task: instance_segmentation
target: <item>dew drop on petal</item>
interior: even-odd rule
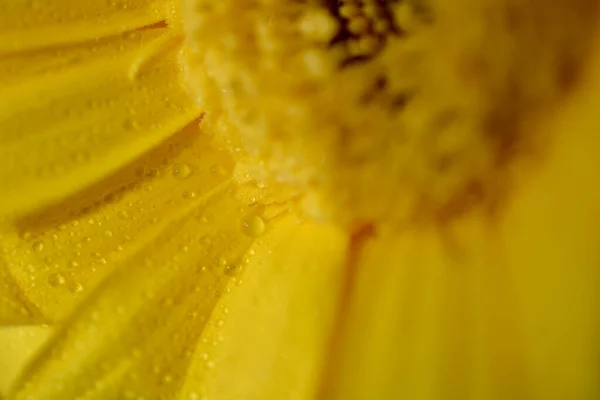
[[[129,214],[126,210],[122,210],[118,212],[118,217],[122,219],[129,219],[130,215]]]
[[[230,276],[228,277],[233,277],[238,274],[239,270],[239,269],[237,266],[233,265],[227,265],[224,267],[224,271],[225,275]]]
[[[192,191],[184,191],[182,194],[183,198],[186,199],[192,199],[196,197],[197,196],[196,192]]]
[[[253,215],[255,216],[250,216],[243,219],[241,225],[242,231],[246,236],[253,237],[259,237],[264,233],[266,228],[264,219],[259,216]]]
[[[69,284],[68,288],[70,292],[75,293],[79,293],[83,291],[83,287],[81,283],[77,282],[72,282],[74,283]]]
[[[183,180],[187,178],[192,174],[192,170],[190,166],[187,164],[181,163],[177,163],[179,164],[175,164],[172,168],[172,175],[175,179],[179,180]]]
[[[55,287],[60,286],[65,284],[65,280],[64,276],[59,273],[52,273],[54,274],[50,274],[48,278],[48,282],[51,286]]]

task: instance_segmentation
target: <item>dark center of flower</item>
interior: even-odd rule
[[[426,6],[424,0],[329,0],[326,6],[340,24],[340,29],[330,43],[332,47],[340,46],[346,56],[343,60],[343,66],[350,65],[356,62],[366,61],[375,56],[384,48],[389,36],[401,37],[408,34],[407,27],[398,25],[397,20],[410,24],[412,18],[424,23],[431,22],[432,18],[431,12]],[[398,8],[391,8],[392,5],[397,6],[400,2],[404,4]]]
[[[542,154],[550,138],[538,129],[537,122],[562,101],[575,85],[588,57],[591,40],[596,31],[597,0],[522,1],[516,0],[222,0],[218,2],[186,0],[184,12],[188,49],[182,60],[199,103],[207,110],[207,119],[219,120],[217,134],[257,172],[306,192],[306,207],[316,214],[354,224],[392,224],[437,223],[455,219],[472,210],[496,207],[511,190],[514,167],[525,157]]]
[[[364,60],[374,56],[382,49],[388,35],[400,33],[394,23],[386,0],[367,0],[363,2],[350,0],[332,0],[329,5],[330,11],[340,22],[341,27],[338,33],[332,41],[333,46],[339,45],[344,47],[348,58],[344,61],[347,63]]]

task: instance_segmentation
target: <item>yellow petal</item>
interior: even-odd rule
[[[544,172],[516,200],[513,208],[501,227],[502,234],[506,239],[506,262],[508,275],[513,277],[514,293],[522,317],[523,345],[527,352],[533,396],[540,399],[562,399],[566,398],[595,399],[600,397],[600,293],[600,249],[597,242],[600,237],[600,186],[598,179],[600,168],[600,116],[597,111],[600,100],[600,74],[584,86],[580,97],[545,128],[552,134],[552,129],[561,136]],[[596,63],[591,71],[598,71],[600,63]]]
[[[600,167],[600,139],[597,134],[600,124],[597,106],[600,102],[600,82],[596,80],[583,87],[580,96],[543,127],[549,137],[556,137],[541,165],[521,170],[522,181],[510,202],[495,218],[471,217],[443,230],[408,232],[396,238],[382,238],[366,247],[343,343],[334,380],[330,382],[326,398],[353,399],[376,398],[435,399],[597,399],[600,395],[600,247],[600,188],[597,178]]]
[[[48,337],[52,329],[48,326],[42,326],[32,326],[4,327],[0,328],[0,372],[0,396],[8,391],[10,385],[25,364],[35,353],[41,346]]]
[[[316,392],[325,348],[329,342],[333,318],[335,314],[346,242],[345,235],[331,227],[297,222],[292,216],[273,223],[271,232],[258,240],[247,265],[241,282],[230,282],[231,290],[224,295],[212,315],[194,355],[182,398],[187,399],[217,398],[222,400],[245,399],[313,399]]]
[[[0,96],[0,185],[3,191],[0,201],[0,213],[9,216],[20,215],[61,199],[91,184],[147,151],[199,116],[199,112],[181,86],[176,58],[177,42],[165,28],[129,33],[99,44],[97,54],[93,49],[94,43],[41,53],[15,55],[6,61],[7,68],[31,65],[18,74],[15,82],[5,85]]]
[[[28,300],[50,321],[64,318],[75,304],[122,261],[151,241],[177,213],[227,179],[234,168],[228,156],[212,147],[208,136],[199,132],[197,121],[159,146],[92,187],[39,214],[35,214],[17,223],[18,232],[0,236],[0,262],[4,261],[14,283],[23,289]]]
[[[74,314],[54,337],[38,358],[26,369],[9,398],[20,399],[64,399],[81,398],[96,399],[119,398],[159,398],[176,393],[180,378],[191,356],[189,345],[196,342],[208,318],[227,283],[239,268],[239,263],[252,241],[250,237],[242,235],[239,221],[250,209],[242,206],[226,185],[205,196],[208,201],[192,213],[185,209],[175,210],[180,218],[169,225],[159,237],[116,270]]]
[[[0,258],[0,326],[5,325],[19,325],[39,323],[43,321],[42,314],[29,300],[21,288],[14,279],[4,261]]]
[[[20,51],[38,47],[43,47],[88,40],[120,33],[156,23],[165,18],[166,8],[165,2],[156,0],[90,0],[83,2],[76,0],[3,0],[0,4],[0,53]]]

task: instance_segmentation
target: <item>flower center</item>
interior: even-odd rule
[[[207,109],[207,119],[216,122],[211,129],[248,163],[253,174],[283,182],[306,194],[304,208],[317,217],[334,219],[347,224],[386,224],[443,223],[475,210],[494,210],[506,198],[514,183],[512,171],[534,155],[542,155],[549,138],[535,126],[572,90],[586,61],[596,26],[596,0],[523,1],[509,0],[317,0],[310,1],[274,0],[186,0],[183,12],[188,47],[181,59],[199,103]]]
[[[329,46],[342,45],[346,53],[345,64],[347,65],[353,62],[367,60],[377,55],[384,46],[388,35],[400,35],[400,30],[396,27],[386,0],[382,1],[372,0],[361,2],[346,0],[342,1],[332,0],[328,4],[330,12],[339,22],[339,29]]]

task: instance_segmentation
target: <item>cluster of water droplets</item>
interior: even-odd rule
[[[56,307],[95,284],[110,272],[115,265],[128,257],[137,250],[140,242],[148,239],[162,230],[165,223],[184,209],[193,206],[228,177],[232,165],[223,162],[224,155],[210,148],[209,143],[193,126],[184,134],[175,137],[126,168],[83,193],[22,222],[20,237],[15,245],[8,246],[3,250],[25,287],[35,293],[45,293],[43,287],[51,289],[52,296],[46,300],[55,303]],[[251,211],[239,217],[238,231],[250,237],[260,236],[265,231],[265,224],[260,216]],[[227,263],[221,267],[227,275],[235,275],[238,268]],[[218,216],[198,216],[205,224],[218,223]],[[202,246],[207,243],[198,243],[194,246]]]

